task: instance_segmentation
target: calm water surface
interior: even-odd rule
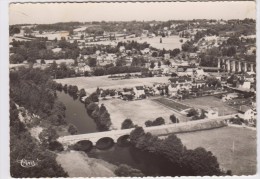
[[[93,148],[90,152],[86,153],[91,157],[105,160],[106,161],[115,165],[126,164],[140,170],[145,174],[154,176],[161,173],[161,168],[158,164],[158,160],[151,160],[149,154],[142,152],[137,149],[130,146],[123,147],[116,144],[109,149],[105,150],[100,150]],[[78,134],[98,132],[98,130],[94,121],[87,113],[84,104],[77,99],[75,100],[70,96],[66,93],[57,91],[57,96],[59,100],[66,106],[66,121],[76,126],[78,130]]]
[[[72,124],[76,126],[78,130],[78,134],[91,133],[98,132],[96,125],[96,124],[93,119],[89,116],[85,108],[85,105],[78,100],[79,99],[74,100],[72,97],[67,94],[66,93],[57,91],[57,96],[60,102],[61,101],[66,107],[66,113],[65,111],[66,116],[65,118],[67,122]]]

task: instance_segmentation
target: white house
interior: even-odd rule
[[[135,94],[135,95],[136,98],[140,98],[142,96],[140,95],[145,95],[144,87],[142,86],[135,86],[133,89],[133,90]]]
[[[256,119],[257,113],[255,108],[252,108],[248,106],[244,105],[242,105],[239,110],[240,112],[239,117],[243,118],[243,119],[248,121],[250,125],[251,124],[255,124],[254,123]]]
[[[180,85],[178,84],[170,84],[168,87],[169,94],[172,96],[175,96],[176,95],[178,90],[180,90]]]
[[[148,48],[143,49],[145,50],[141,50],[142,55],[143,54],[147,54],[150,53],[150,49]]]
[[[207,118],[212,119],[212,118],[216,118],[220,115],[219,114],[217,110],[209,109],[210,110],[206,110],[205,114]]]
[[[125,52],[125,50],[126,50],[124,46],[120,46],[119,49],[120,52]]]
[[[238,94],[236,93],[229,93],[225,95],[223,95],[222,100],[224,102],[228,100],[230,100],[238,97]]]

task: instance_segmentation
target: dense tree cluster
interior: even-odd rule
[[[53,89],[54,84],[50,82],[48,76],[41,71],[33,69],[21,69],[20,71],[10,72],[10,149],[10,154],[11,176],[14,177],[31,177],[29,178],[37,177],[64,177],[68,176],[58,164],[55,159],[56,158],[55,154],[45,149],[57,150],[57,146],[59,146],[59,150],[63,150],[62,146],[56,143],[57,135],[55,131],[52,128],[43,130],[39,135],[42,145],[34,139],[33,139],[25,126],[25,124],[20,121],[18,114],[19,112],[15,104],[25,107],[30,112],[39,115],[41,120],[48,120],[51,124],[56,125],[64,124],[64,106],[56,101],[55,93]],[[18,160],[22,160],[23,159],[36,161],[38,165],[32,168],[23,168]]]
[[[97,103],[92,102],[91,103],[87,105],[87,111],[90,115],[95,121],[99,130],[104,131],[109,130],[110,127],[112,123],[111,122],[110,115],[107,110],[105,106],[102,103],[100,107],[96,104]]]
[[[56,100],[56,92],[55,94],[56,87],[56,83],[50,80],[49,76],[43,71],[36,69],[31,68],[27,69],[24,68],[18,71],[10,72],[10,97],[18,104],[26,108],[29,112],[37,114],[43,119],[50,121],[52,124],[57,125],[65,124],[65,118],[64,120],[65,112],[65,107],[63,104]]]
[[[117,169],[116,169],[114,173],[119,177],[144,177],[144,175],[141,171],[137,169],[133,169],[133,168],[125,164],[120,164],[122,165],[119,165]]]
[[[77,22],[58,22],[60,23],[48,24],[40,24],[35,26],[34,30],[43,31],[70,31],[72,29],[77,27],[83,23]]]
[[[55,44],[54,47],[58,47],[62,48],[62,51],[55,53],[51,50],[47,48],[47,39],[43,38],[36,38],[30,41],[18,41],[14,39],[10,44],[14,46],[10,48],[10,52],[13,53],[10,57],[10,63],[20,63],[24,61],[25,60],[29,61],[27,62],[35,63],[37,59],[43,59],[47,60],[52,59],[75,59],[79,56],[80,50],[78,47],[77,42],[71,43],[67,41],[63,37],[58,43],[52,42]]]
[[[216,157],[209,151],[207,151],[203,148],[197,148],[193,150],[188,150],[182,143],[180,139],[173,134],[169,136],[164,140],[157,138],[159,137],[154,136],[149,133],[145,133],[141,127],[138,127],[130,133],[130,141],[134,146],[142,151],[147,152],[151,154],[150,158],[154,158],[158,157],[162,160],[164,160],[165,167],[169,169],[164,171],[166,172],[160,175],[165,176],[206,176],[221,175],[225,174],[220,170],[219,164]]]
[[[148,127],[155,126],[164,125],[165,124],[165,120],[161,117],[156,118],[154,121],[149,120],[145,122],[145,126]]]

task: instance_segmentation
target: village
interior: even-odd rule
[[[47,31],[39,30],[34,26],[25,26],[11,37],[10,48],[15,53],[10,53],[10,61],[15,63],[10,65],[10,69],[14,70],[23,66],[44,69],[52,69],[53,79],[65,85],[74,85],[84,88],[89,95],[99,89],[99,97],[109,109],[111,104],[105,100],[121,99],[126,101],[141,100],[137,103],[143,104],[143,100],[152,100],[171,109],[185,117],[191,109],[206,111],[206,118],[214,118],[228,114],[224,111],[229,111],[240,114],[231,122],[245,125],[256,126],[256,90],[255,59],[251,59],[255,56],[256,49],[255,44],[256,35],[232,31],[217,32],[213,27],[220,25],[252,23],[248,20],[240,21],[223,21],[189,22],[185,28],[183,23],[173,23],[157,30],[150,31],[142,28],[138,33],[132,34],[125,29],[117,32],[102,32],[102,25],[90,24],[67,31]],[[27,43],[34,42],[36,46],[45,45],[32,60],[25,60],[16,48],[24,49]],[[213,95],[224,107],[220,108],[209,102]],[[169,50],[168,42],[174,42],[175,46],[174,50]],[[120,111],[120,107],[125,108],[119,101],[116,106],[112,106]],[[194,104],[197,99],[204,99],[200,106]],[[156,28],[157,23],[148,23],[151,29]],[[92,82],[90,78],[94,78],[96,82]],[[211,27],[205,30],[204,26]],[[127,117],[126,114],[120,117]],[[120,23],[115,25],[120,26]]]
[[[15,178],[64,177],[147,177],[169,176],[173,177],[190,176],[248,176],[257,174],[257,47],[257,42],[255,9],[256,3],[252,1],[224,2],[195,2],[144,2],[108,3],[104,2],[30,3],[9,3],[9,26],[6,47],[9,68],[6,82],[10,85],[7,89],[9,98],[7,107],[9,134],[9,153],[10,175]],[[35,164],[34,168],[24,168],[24,160],[29,164]]]

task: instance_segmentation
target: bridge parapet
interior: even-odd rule
[[[238,114],[233,114],[231,115],[221,116],[217,118],[213,119],[208,119],[193,121],[174,124],[165,125],[149,127],[145,127],[143,128],[145,132],[149,132],[152,134],[157,136],[162,135],[167,135],[172,133],[189,132],[201,130],[210,129],[224,126],[226,124],[223,121],[230,118],[234,117]],[[117,141],[119,137],[126,135],[130,135],[131,131],[135,129],[125,129],[123,130],[115,130],[103,132],[84,134],[65,136],[58,138],[59,142],[66,146],[75,144],[76,143],[83,140],[87,140],[91,142],[94,146],[101,139],[107,137],[111,138],[116,144]]]

